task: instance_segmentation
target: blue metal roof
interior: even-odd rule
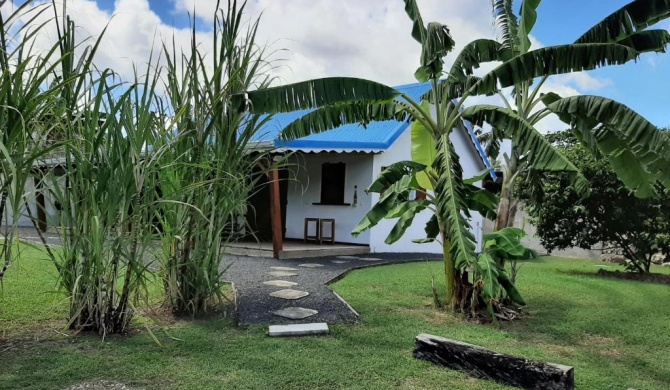
[[[294,112],[275,114],[271,120],[259,129],[252,141],[261,142],[274,142],[275,147],[310,149],[340,149],[363,150],[387,150],[410,124],[393,120],[371,122],[365,127],[359,124],[344,125],[335,129],[286,142],[278,139],[282,129],[292,122],[312,111],[313,110],[303,110]],[[394,87],[414,100],[419,101],[421,96],[430,89],[430,84],[412,84]]]
[[[392,120],[372,122],[365,127],[359,124],[344,125],[335,129],[289,141],[283,141],[279,139],[280,132],[290,123],[313,111],[312,109],[276,114],[254,135],[251,142],[272,142],[276,148],[312,150],[380,151],[387,150],[408,127],[409,123]],[[430,83],[416,83],[393,87],[416,101],[420,101],[422,95],[426,93],[431,87]],[[487,168],[491,168],[491,164],[486,155],[472,128],[468,122],[466,128],[476,150]]]

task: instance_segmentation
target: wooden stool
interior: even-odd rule
[[[335,244],[335,219],[319,219],[319,240],[320,244],[323,244],[324,240],[331,244]],[[324,231],[324,224],[327,224],[325,223],[330,224],[330,233],[331,233],[329,237],[324,237],[323,233]]]
[[[304,223],[304,242],[307,242],[308,240],[312,240],[316,242],[319,242],[320,238],[319,218],[305,218]],[[316,230],[314,235],[309,235],[309,224],[314,221],[315,230]]]

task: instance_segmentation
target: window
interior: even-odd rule
[[[320,204],[333,205],[344,205],[345,181],[346,163],[322,163],[321,190],[321,197]]]

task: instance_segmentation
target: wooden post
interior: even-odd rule
[[[278,259],[283,249],[282,219],[281,214],[280,190],[279,179],[279,171],[275,169],[270,171],[269,176],[270,180],[268,184],[270,185],[270,203],[271,219],[272,237],[273,251],[273,258]]]
[[[37,217],[37,225],[39,230],[43,232],[47,232],[46,209],[45,198],[43,190],[43,176],[40,171],[39,176],[34,176],[35,192],[36,205]]]

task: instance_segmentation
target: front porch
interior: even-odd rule
[[[283,242],[282,248],[279,252],[278,259],[285,259],[308,258],[331,256],[344,256],[361,255],[370,253],[370,248],[366,245],[338,244],[325,244],[321,245],[314,243],[307,243],[289,240]],[[227,249],[228,254],[244,256],[270,258],[274,258],[273,245],[271,242],[237,242],[235,243],[230,243]]]

